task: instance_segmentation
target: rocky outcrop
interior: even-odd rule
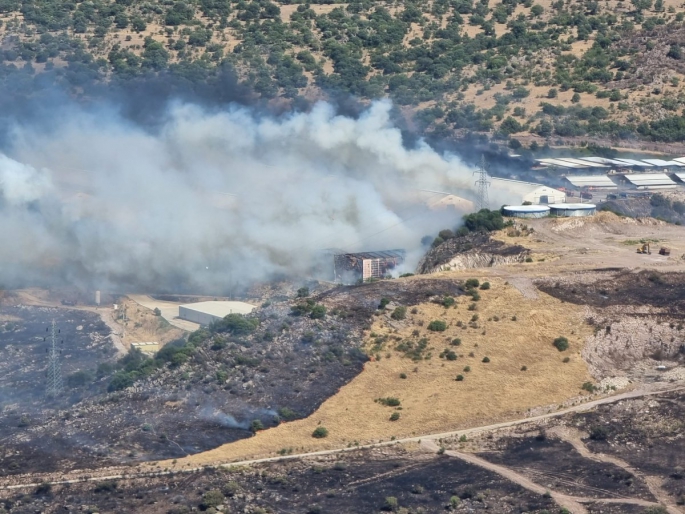
[[[417,267],[417,273],[424,274],[433,273],[441,271],[461,269],[482,268],[524,262],[531,252],[527,249],[519,245],[512,246],[492,239],[486,234],[470,234],[465,236],[449,239],[428,252],[419,263]]]

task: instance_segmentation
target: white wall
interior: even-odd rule
[[[530,202],[533,204],[548,203],[546,204],[559,203],[564,203],[566,199],[565,193],[559,190],[545,186],[541,186],[525,194],[522,200],[525,202]],[[547,202],[541,202],[541,198],[547,196]]]

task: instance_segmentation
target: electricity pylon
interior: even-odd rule
[[[51,347],[48,351],[49,355],[47,375],[47,396],[50,398],[57,398],[61,393],[63,389],[62,375],[59,360],[59,353],[62,353],[57,349],[56,336],[59,331],[56,332],[55,320],[53,318],[51,329]]]
[[[473,173],[476,174],[480,177],[475,183],[478,189],[478,210],[489,208],[488,187],[490,184],[487,173],[484,156],[482,156],[480,165],[478,170]]]

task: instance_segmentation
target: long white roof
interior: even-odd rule
[[[676,186],[675,182],[667,175],[663,173],[646,173],[644,174],[627,174],[623,176],[632,184],[636,186]]]
[[[559,160],[573,164],[575,164],[587,167],[591,167],[602,168],[607,167],[606,165],[595,162],[588,162],[584,160],[572,158],[567,158],[559,158]]]
[[[537,159],[536,161],[546,165],[550,165],[567,168],[583,168],[591,166],[588,164],[582,166],[577,164],[571,163],[557,159],[547,158],[543,159]]]
[[[564,177],[575,187],[590,187],[613,188],[617,188],[617,186],[607,175],[588,175],[582,176],[568,176]]]
[[[675,165],[682,165],[679,163],[675,163],[672,161],[668,161],[660,159],[641,159],[644,161],[650,164],[652,164],[656,166],[663,167]]]
[[[616,160],[624,163],[629,165],[643,167],[652,167],[652,164],[645,162],[639,160],[631,159],[616,158]]]
[[[620,161],[602,157],[581,157],[580,160],[585,161],[595,164],[595,163],[612,165],[625,166],[625,163]]]

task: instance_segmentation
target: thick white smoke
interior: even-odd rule
[[[333,247],[348,251],[406,248],[417,261],[421,237],[458,224],[459,217],[456,212],[438,213],[426,209],[418,189],[434,189],[472,197],[474,176],[457,157],[439,155],[425,144],[409,150],[403,146],[400,131],[390,123],[390,103],[378,101],[357,119],[336,115],[332,107],[322,102],[310,112],[275,118],[258,115],[241,108],[213,112],[188,104],[172,106],[161,131],[153,135],[110,112],[75,112],[48,133],[21,126],[16,127],[11,159],[0,154],[0,222],[6,242],[0,250],[0,280],[6,285],[50,279],[103,287],[138,285],[147,290],[203,288],[226,289],[231,285],[285,274],[306,276],[321,249]]]

